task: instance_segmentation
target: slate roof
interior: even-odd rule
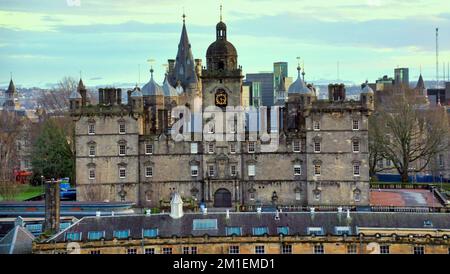
[[[425,228],[424,222],[432,222],[432,228],[439,229],[450,229],[450,214],[440,213],[406,213],[350,212],[350,220],[346,216],[346,212],[341,213],[335,212],[317,212],[313,214],[306,212],[281,212],[277,221],[273,212],[263,212],[258,214],[254,212],[236,213],[230,213],[230,218],[226,218],[225,212],[221,213],[209,213],[205,215],[198,213],[187,213],[179,219],[173,219],[167,214],[115,216],[93,217],[86,217],[48,240],[51,241],[64,242],[66,232],[82,232],[82,241],[87,241],[88,231],[105,231],[105,240],[112,240],[114,230],[130,230],[130,237],[134,239],[142,239],[142,229],[158,228],[158,237],[164,238],[198,236],[226,236],[226,227],[242,227],[242,235],[252,235],[253,227],[267,227],[269,235],[278,235],[277,228],[283,226],[289,227],[289,235],[307,235],[307,227],[322,227],[325,234],[334,235],[336,226],[347,226],[351,227],[352,234],[357,234],[357,227],[402,228]],[[193,223],[194,219],[217,219],[217,229],[211,230],[193,230]]]
[[[32,249],[32,243],[35,238],[28,230],[21,226],[17,225],[10,232],[6,234],[4,238],[0,240],[0,254],[27,254],[31,253]]]

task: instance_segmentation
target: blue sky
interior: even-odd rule
[[[222,0],[128,0],[1,0],[0,8],[0,86],[6,85],[11,71],[17,85],[44,87],[66,76],[78,77],[81,70],[85,82],[88,86],[138,82],[140,65],[140,84],[148,81],[149,76],[147,59],[154,59],[155,76],[157,81],[162,82],[166,61],[175,57],[182,24],[181,16],[184,8],[187,16],[186,21],[194,57],[204,59],[208,45],[215,40],[215,26],[219,18],[219,5],[223,4],[223,16],[228,28],[228,39],[236,46],[244,73],[272,70],[272,62],[288,60],[290,76],[295,76],[296,57],[300,56],[305,63],[307,80],[312,82],[324,79],[332,81],[337,78],[337,62],[340,62],[340,79],[356,82],[372,81],[385,74],[392,75],[395,67],[409,67],[411,79],[417,78],[421,67],[425,80],[433,80],[435,76],[435,26],[440,27],[440,72],[443,62],[450,62],[450,6],[446,0],[350,0],[343,1],[307,0]]]

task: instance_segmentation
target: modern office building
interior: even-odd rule
[[[272,72],[262,72],[260,73],[250,73],[246,74],[246,76],[245,80],[248,82],[259,82],[260,88],[261,102],[263,106],[267,106],[269,107],[274,105],[274,73]]]

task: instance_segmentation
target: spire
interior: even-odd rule
[[[303,73],[302,71],[303,81],[305,81],[305,68],[304,61],[302,62],[303,68]]]
[[[424,81],[422,75],[423,74],[420,74],[416,87],[416,89],[426,89],[425,86]]]
[[[185,23],[185,19],[186,15],[183,13],[183,22],[182,31],[179,44],[173,73],[170,77],[170,82],[173,87],[179,80],[184,88],[191,84],[197,84],[197,77],[195,71],[195,65],[190,43],[187,32]]]
[[[10,95],[14,95],[16,93],[16,89],[13,81],[12,76],[11,77],[8,89],[7,89],[6,93]]]

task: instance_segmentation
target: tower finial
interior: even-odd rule
[[[149,62],[151,67],[150,70],[151,76],[153,79],[153,72],[154,72],[153,68],[153,64],[155,60],[153,59],[148,59],[147,62]]]
[[[12,80],[12,72],[10,72],[10,80]]]
[[[79,72],[80,76],[80,81],[82,78],[82,71],[80,70]]]
[[[183,6],[183,15],[182,16],[183,20],[183,24],[185,24],[185,17],[186,19],[185,10]]]
[[[223,16],[222,18],[222,14],[223,8],[221,3],[220,8],[220,20],[222,23]]]
[[[304,60],[302,60],[302,62],[303,72],[302,70],[303,82],[305,79],[305,69]]]
[[[296,57],[298,65],[297,68],[298,73],[298,77],[300,77],[301,71],[300,73],[301,69],[300,64],[300,59],[302,59],[298,56],[299,57]]]

